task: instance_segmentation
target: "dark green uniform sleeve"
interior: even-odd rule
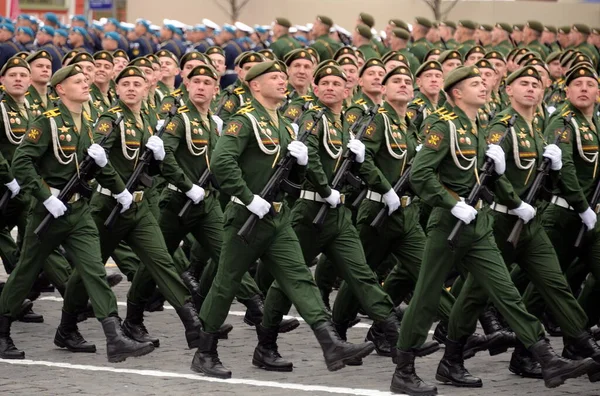
[[[14,178],[8,162],[4,157],[0,151],[0,183],[5,184],[11,182]]]
[[[365,159],[360,168],[360,176],[370,189],[381,194],[387,193],[392,187],[389,182],[375,163],[375,159],[385,139],[385,135],[386,131],[383,127],[383,115],[378,115],[375,120],[376,129],[369,133],[365,133],[362,141],[365,146]]]
[[[306,140],[306,144],[308,148],[308,167],[306,175],[306,179],[311,183],[317,193],[322,197],[328,197],[331,193],[331,188],[329,185],[329,180],[323,168],[320,158],[320,142],[322,138],[323,129],[322,124],[322,120],[317,120],[318,124],[313,130]],[[308,114],[302,117],[300,133],[301,134],[308,129],[312,128],[315,121],[313,119],[312,114]]]
[[[185,125],[182,121],[181,116],[178,116],[173,119],[174,128],[170,131],[165,132],[162,137],[166,155],[161,164],[161,168],[162,174],[168,182],[176,186],[185,193],[192,188],[193,183],[186,175],[179,165],[175,155],[180,144],[185,138]]]
[[[125,184],[112,165],[110,159],[110,153],[113,149],[115,143],[119,137],[121,132],[119,126],[117,125],[103,145],[103,148],[109,153],[107,165],[100,169],[100,171],[96,174],[96,178],[102,187],[107,188],[114,194],[119,194],[125,190]],[[103,139],[105,135],[111,131],[113,119],[109,115],[104,115],[99,118],[94,129],[93,135],[93,139],[95,142],[99,142]]]
[[[514,209],[521,205],[522,201],[516,192],[508,178],[507,178],[505,174],[496,179],[493,185],[493,189],[496,196],[496,201],[501,204],[506,206],[510,209]],[[512,165],[511,161],[509,161],[508,156],[511,156],[513,147],[512,138],[511,134],[509,132],[500,145],[504,152],[507,165],[507,167]],[[506,126],[502,123],[495,123],[487,130],[488,136],[492,136],[495,133],[499,133],[504,134],[506,131]]]

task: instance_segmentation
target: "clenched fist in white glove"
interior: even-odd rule
[[[559,171],[562,167],[562,151],[556,144],[550,144],[545,147],[543,154],[543,157],[548,158],[551,162],[550,168],[554,171]]]
[[[308,151],[307,146],[303,143],[299,141],[292,141],[287,147],[291,155],[296,158],[297,165],[306,166],[308,163]]]
[[[5,184],[5,185],[11,192],[11,198],[13,198],[20,193],[20,186],[17,181],[18,180],[14,179],[8,183]]]
[[[503,150],[500,146],[494,144],[490,144],[485,154],[494,161],[494,171],[499,175],[503,175],[506,169],[505,154]]]
[[[399,208],[401,203],[399,198],[396,192],[392,189],[391,189],[383,195],[383,199],[385,204],[388,208],[388,214],[391,214],[390,215]]]
[[[98,144],[92,144],[88,149],[88,153],[91,158],[93,159],[97,166],[101,167],[102,168],[106,165],[108,161],[105,150]]]
[[[62,216],[68,210],[64,203],[54,196],[51,196],[44,201],[43,200],[43,204],[50,214],[55,218]]]
[[[467,224],[471,223],[477,215],[477,211],[471,206],[462,201],[458,201],[456,205],[451,209],[451,213],[460,220]]]
[[[156,129],[157,131],[161,129],[159,128],[162,128],[165,123],[165,120],[161,120],[163,119],[159,120],[158,120],[156,125]]]
[[[515,215],[522,219],[525,224],[526,224],[534,218],[536,214],[536,210],[529,204],[525,202],[522,202],[519,207],[516,208],[508,211],[509,214]]]
[[[363,163],[365,158],[365,147],[363,143],[359,140],[357,139],[351,139],[348,144],[348,148],[351,152],[355,154],[355,161],[358,163]]]
[[[131,193],[126,189],[124,191],[114,196],[117,200],[122,206],[120,213],[122,213],[129,209],[133,201],[133,197]]]
[[[324,200],[333,208],[337,207],[341,202],[341,196],[340,192],[334,189],[331,189],[331,193],[328,197],[324,197]]]
[[[190,190],[185,193],[185,194],[189,199],[193,201],[194,204],[197,204],[203,200],[205,196],[205,190],[201,187],[195,184],[194,184]]]
[[[587,226],[588,230],[593,230],[595,227],[597,220],[597,216],[595,212],[590,208],[587,209],[587,210],[582,213],[579,213],[580,218],[581,218],[583,223]]]
[[[154,158],[158,161],[162,161],[165,157],[165,152],[163,143],[162,139],[157,136],[151,136],[148,140],[146,144],[146,147],[153,152],[153,154]]]
[[[268,213],[271,207],[271,204],[258,195],[254,195],[254,197],[250,204],[246,206],[248,210],[256,215],[261,219]]]

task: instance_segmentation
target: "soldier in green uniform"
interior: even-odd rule
[[[302,44],[296,40],[296,39],[289,35],[289,30],[292,26],[291,22],[286,18],[279,17],[275,18],[273,28],[272,27],[274,41],[269,47],[278,59],[283,60],[288,53],[298,48],[302,48]]]
[[[455,32],[457,27],[453,21],[439,21],[440,38],[443,44],[442,49],[445,50],[450,50],[458,48],[458,44],[454,37]]]
[[[312,56],[304,49],[300,49],[289,52],[284,61],[287,67],[288,73],[288,86],[286,94],[286,101],[280,108],[280,112],[293,123],[297,123],[303,113],[311,104],[313,100],[311,85],[312,78],[315,65],[314,65]]]
[[[493,46],[492,50],[500,52],[504,57],[507,57],[509,52],[514,48],[510,40],[510,35],[513,30],[511,25],[506,23],[496,23],[492,32],[492,42]]]
[[[478,122],[479,126],[482,130],[486,130],[498,111],[495,103],[492,98],[493,88],[496,84],[498,77],[496,70],[489,60],[485,59],[480,59],[475,65],[480,71],[483,82],[487,89],[486,96],[486,103],[478,109]]]
[[[127,54],[124,50],[120,49],[117,49],[112,53],[114,65],[114,73],[113,80],[117,77],[120,72],[127,66],[130,60],[129,56]],[[114,84],[113,87],[114,89]]]
[[[361,12],[357,19],[357,25],[363,25],[367,27],[371,30],[375,24],[375,20],[373,16],[365,12]],[[377,53],[381,55],[385,54],[388,50],[382,40],[377,39],[376,37],[372,37],[370,42],[375,49]],[[334,60],[338,60],[335,57]]]
[[[90,88],[93,107],[97,109],[98,113],[103,113],[110,108],[117,99],[116,94],[111,88],[110,83],[111,82],[114,68],[113,57],[108,51],[100,51],[95,53],[93,57],[95,66],[95,74],[94,81]]]
[[[481,24],[476,32],[477,39],[477,43],[484,48],[486,52],[493,49],[491,34],[494,28],[492,25],[486,24]]]
[[[549,25],[544,25],[544,30],[540,40],[542,44],[546,46],[549,54],[554,52],[561,51],[561,48],[557,41],[557,27]]]
[[[463,58],[463,62],[464,66],[470,66],[475,65],[478,61],[484,57],[486,52],[484,48],[478,45],[474,45],[476,46],[471,47],[466,53]]]
[[[544,59],[549,53],[549,49],[543,44],[539,41],[544,30],[543,24],[537,21],[528,21],[524,28],[523,33],[523,43],[529,50],[537,53],[540,58]]]
[[[425,245],[422,267],[413,297],[403,319],[398,342],[397,365],[391,384],[391,392],[436,395],[437,387],[428,385],[416,375],[414,365],[415,354],[413,348],[420,346],[425,340],[439,303],[439,286],[452,266],[459,265],[471,275],[485,290],[523,343],[532,353],[541,366],[547,386],[559,386],[565,379],[584,375],[594,364],[593,360],[571,361],[557,357],[544,335],[541,324],[525,310],[519,294],[511,281],[499,250],[493,241],[491,216],[487,208],[469,206],[464,200],[477,181],[479,167],[487,157],[492,161],[496,178],[505,172],[505,154],[498,145],[490,145],[487,149],[483,131],[478,131],[476,121],[477,109],[486,102],[486,90],[477,67],[457,67],[445,80],[444,88],[455,105],[452,112],[445,115],[431,127],[425,139],[424,147],[415,158],[411,173],[411,185],[419,196],[434,207],[428,225],[428,238]],[[481,380],[470,375],[464,366],[463,353],[466,338],[454,339],[449,333],[444,356],[438,367],[436,378],[443,382],[465,387],[482,387]],[[458,220],[467,224],[454,251],[450,249],[447,238]],[[455,306],[451,315],[450,328],[454,327]]]
[[[87,199],[76,192],[68,202],[63,202],[57,198],[61,189],[78,170],[77,166],[87,152],[99,168],[106,168],[97,175],[97,179],[114,188],[118,183],[117,175],[108,163],[103,147],[92,143],[91,121],[84,117],[82,105],[89,98],[89,87],[81,68],[77,64],[58,70],[50,82],[60,97],[61,103],[58,108],[46,112],[31,123],[15,155],[12,165],[14,176],[34,198],[24,238],[23,249],[27,254],[21,256],[19,263],[9,278],[0,297],[0,358],[23,359],[25,353],[16,348],[10,336],[10,324],[34,282],[48,255],[60,245],[64,246],[72,259],[77,272],[85,283],[85,289],[70,279],[64,299],[61,321],[55,336],[55,344],[75,352],[95,352],[95,346],[86,342],[78,331],[76,310],[82,294],[89,293],[96,317],[102,324],[107,340],[107,357],[110,362],[118,362],[133,356],[141,356],[153,351],[154,347],[151,343],[140,343],[124,336],[117,310],[116,299],[106,280],[106,273],[100,255],[98,232],[92,219]],[[54,218],[40,241],[34,231],[49,212]]]
[[[599,64],[600,59],[600,55],[597,50],[595,46],[591,45],[588,41],[588,37],[591,31],[588,25],[582,24],[574,24],[571,28],[569,35],[570,35],[571,44],[573,49],[579,51],[583,53],[590,58],[594,67],[597,68]]]
[[[442,65],[436,61],[428,61],[420,66],[415,76],[419,91],[409,105],[406,115],[417,130],[420,131],[424,119],[438,108],[439,101],[444,79]],[[418,111],[424,104],[425,106],[422,111]]]
[[[437,61],[442,67],[444,77],[450,72],[456,68],[462,65],[462,57],[458,51],[454,50],[448,50],[441,53],[440,52],[440,56]]]
[[[503,100],[500,91],[501,87],[503,87],[507,71],[507,63],[504,57],[501,52],[494,50],[487,52],[484,58],[490,62],[494,68],[496,73],[496,80],[495,84],[491,89],[491,99],[495,107],[495,112],[496,114],[503,110],[507,105]]]
[[[412,32],[411,32],[413,40],[412,46],[410,47],[410,51],[420,62],[424,61],[425,54],[432,48],[432,44],[427,41],[426,37],[429,30],[432,26],[432,22],[426,18],[422,17],[416,17],[412,27]]]
[[[542,127],[535,115],[539,95],[542,89],[540,76],[534,67],[527,66],[511,74],[507,80],[507,90],[511,98],[511,105],[497,116],[487,132],[490,143],[498,143],[506,131],[508,120],[515,114],[519,116],[501,144],[507,159],[506,176],[498,182],[510,185],[514,191],[508,195],[504,192],[510,190],[505,187],[497,189],[495,202],[491,206],[494,219],[494,238],[502,253],[505,263],[517,263],[526,273],[528,278],[541,293],[566,336],[592,351],[583,356],[590,356],[600,351],[586,331],[587,317],[573,296],[560,268],[557,256],[534,208],[522,200],[536,177],[530,170],[537,168],[539,160],[549,158],[552,178],[556,178],[562,166],[561,151],[556,145],[545,143]],[[452,312],[458,317],[450,321],[457,326],[450,329],[449,336],[453,339],[459,339],[465,335],[469,335],[484,307],[488,298],[482,288],[469,276],[456,303],[460,308]],[[514,373],[526,377],[541,378],[541,369],[521,343],[515,350],[509,368]],[[519,217],[526,223],[516,247],[511,246],[507,241],[514,224]],[[540,317],[539,313],[528,310]]]
[[[408,48],[408,42],[410,38],[410,34],[407,30],[400,28],[395,28],[391,31],[390,42],[390,47],[391,51],[395,51],[403,55],[406,59],[413,75],[419,67],[421,63],[417,58]]]
[[[475,40],[475,32],[478,27],[478,24],[470,20],[459,20],[458,25],[457,23],[456,40],[458,41],[459,45],[457,49],[464,58],[469,50],[477,44]]]
[[[174,54],[168,50],[163,49],[156,54],[160,64],[160,79],[157,84],[156,91],[160,103],[167,96],[171,94],[175,89],[175,81],[176,77],[180,72],[179,58]]]
[[[292,301],[300,314],[313,329],[322,348],[329,371],[341,369],[347,361],[365,356],[373,350],[373,344],[352,345],[341,341],[330,320],[308,268],[304,263],[300,246],[290,223],[290,212],[286,202],[281,202],[281,197],[275,198],[275,202],[269,202],[258,195],[273,172],[273,167],[281,156],[288,152],[297,160],[289,175],[290,181],[301,184],[308,161],[308,150],[303,143],[294,141],[295,134],[290,123],[277,113],[277,107],[285,97],[286,74],[284,64],[277,61],[268,61],[254,66],[245,77],[253,97],[251,104],[243,108],[229,121],[217,143],[210,166],[222,190],[232,197],[225,211],[223,244],[217,274],[200,313],[203,329],[200,334],[200,344],[192,363],[192,369],[210,376],[230,378],[232,373],[224,367],[218,357],[216,332],[226,316],[241,279],[250,264],[259,258],[264,262],[284,292]],[[289,372],[290,364],[283,361],[277,352],[276,342],[277,332],[261,333],[262,327],[257,327],[260,345],[265,347],[254,352],[265,353],[258,358],[272,366],[284,366]],[[251,213],[260,218],[247,244],[236,235]],[[265,312],[274,302],[269,292],[265,304]]]
[[[320,62],[331,59],[335,53],[342,45],[338,42],[334,40],[329,36],[329,32],[334,24],[332,19],[326,16],[317,16],[311,32],[314,38],[314,42],[310,45],[318,54]]]
[[[46,111],[54,107],[53,99],[50,94],[48,88],[48,84],[52,76],[52,57],[49,52],[42,50],[31,54],[26,59],[31,68],[31,82],[26,99],[29,105],[30,112],[34,118]]]
[[[365,59],[380,58],[380,54],[378,51],[376,46],[371,43],[372,37],[371,31],[368,26],[362,24],[357,26],[352,33],[352,40],[353,46],[357,48],[357,50],[361,52],[365,58]]]

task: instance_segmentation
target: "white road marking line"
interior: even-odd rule
[[[38,300],[43,301],[62,302],[64,298],[52,296],[39,297]],[[359,323],[352,327],[355,328],[364,328],[369,329],[372,325],[369,323]],[[229,314],[235,316],[244,316],[246,312],[242,311],[229,311]],[[304,322],[304,318],[285,315],[284,318],[288,319],[292,318],[296,318],[299,322]],[[165,303],[164,308],[169,310],[173,310],[175,309],[171,306]],[[117,305],[125,307],[127,306],[126,302],[117,302]],[[429,334],[433,334],[435,332],[430,329]]]
[[[235,378],[225,380],[197,375],[155,370],[151,370],[129,369],[75,364],[46,361],[22,360],[8,360],[0,359],[0,363],[28,366],[41,366],[97,372],[105,372],[138,375],[150,377],[187,379],[191,380],[227,384],[243,385],[261,387],[275,388],[308,392],[320,392],[338,394],[365,396],[389,396],[393,393],[368,389],[352,388],[334,387],[319,385],[307,385],[292,383]]]

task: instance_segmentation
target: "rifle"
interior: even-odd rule
[[[196,184],[201,187],[203,187],[210,181],[216,187],[216,182],[209,168],[207,167],[201,176]],[[178,214],[178,218],[185,218],[191,207],[194,201],[188,199],[186,203],[183,207]]]
[[[399,197],[402,197],[407,190],[409,189],[410,185],[409,178],[410,180],[410,173],[412,165],[412,161],[407,167],[402,175],[397,181],[393,187],[393,189]],[[380,210],[376,216],[369,225],[379,231],[387,217],[389,217],[388,208],[385,206]]]
[[[140,182],[148,187],[152,186],[152,179],[144,172],[154,157],[152,151],[146,148],[144,152],[139,159],[135,168],[125,186],[128,191],[134,191]],[[179,107],[179,103],[176,99],[173,106],[169,110],[164,122],[160,128],[156,133],[155,136],[162,137],[165,130],[177,112]],[[122,205],[118,201],[116,205],[113,209],[104,223],[105,227],[110,230],[119,216],[122,209]]]
[[[480,198],[482,197],[489,203],[493,202],[493,195],[486,186],[486,183],[491,176],[494,169],[494,162],[491,158],[487,157],[480,171],[479,182],[474,187],[465,201],[470,206],[475,207]],[[459,220],[454,227],[447,240],[452,250],[456,247],[457,241],[463,228],[467,224],[461,220]],[[500,145],[506,136],[508,132],[513,126],[518,116],[519,115],[515,114],[509,119],[505,132],[497,144]]]
[[[261,191],[260,196],[264,199],[270,202],[276,197],[282,185],[285,181],[290,171],[296,160],[288,151],[284,157],[279,161],[273,174]],[[259,219],[257,215],[251,212],[250,215],[237,234],[247,245],[249,242],[249,237],[252,233],[255,226]],[[304,143],[312,132],[316,129],[325,111],[325,107],[313,115],[314,122],[312,126],[303,132],[303,134],[299,136],[297,140]],[[274,215],[274,211],[271,207],[271,215]]]
[[[60,200],[66,205],[68,202],[77,191],[82,189],[84,182],[87,180],[86,177],[93,169],[95,164],[94,160],[87,153],[83,160],[79,165],[79,171],[75,172],[57,197]],[[47,213],[43,220],[34,231],[34,233],[40,240],[42,236],[46,231],[51,222],[54,218],[52,214]],[[99,144],[102,148],[114,130],[121,122],[124,116],[122,115],[111,123],[111,130],[105,135],[104,135]]]
[[[351,174],[350,169],[355,159],[355,154],[347,149],[344,155],[343,161],[337,170],[330,187],[339,191],[347,182],[355,187],[360,187],[361,180]],[[355,136],[355,139],[361,140],[367,129],[378,113],[380,106],[379,104],[375,104],[372,108],[366,110],[361,119],[361,123],[363,118],[367,117],[366,122],[362,124],[361,128]],[[327,214],[330,205],[324,202],[313,221],[313,225],[320,229],[321,228]]]
[[[551,160],[547,158],[544,158],[537,170],[536,178],[534,180],[524,200],[527,204],[534,204],[537,199],[539,192],[543,185],[543,183],[550,170]],[[507,242],[512,244],[515,249],[519,240],[520,234],[524,225],[524,221],[519,217],[516,223],[515,223],[507,240]],[[558,144],[568,124],[571,120],[573,113],[569,113],[564,119],[565,123],[563,130],[557,135],[553,144]],[[576,241],[576,247],[578,246]]]
[[[445,40],[441,37],[440,36],[440,41],[441,41],[444,48],[444,50],[448,50],[447,44]]]
[[[302,111],[296,116],[292,122],[294,124],[296,124],[299,119],[305,111],[306,111],[310,108],[311,102],[307,101],[306,100],[302,107]]]

